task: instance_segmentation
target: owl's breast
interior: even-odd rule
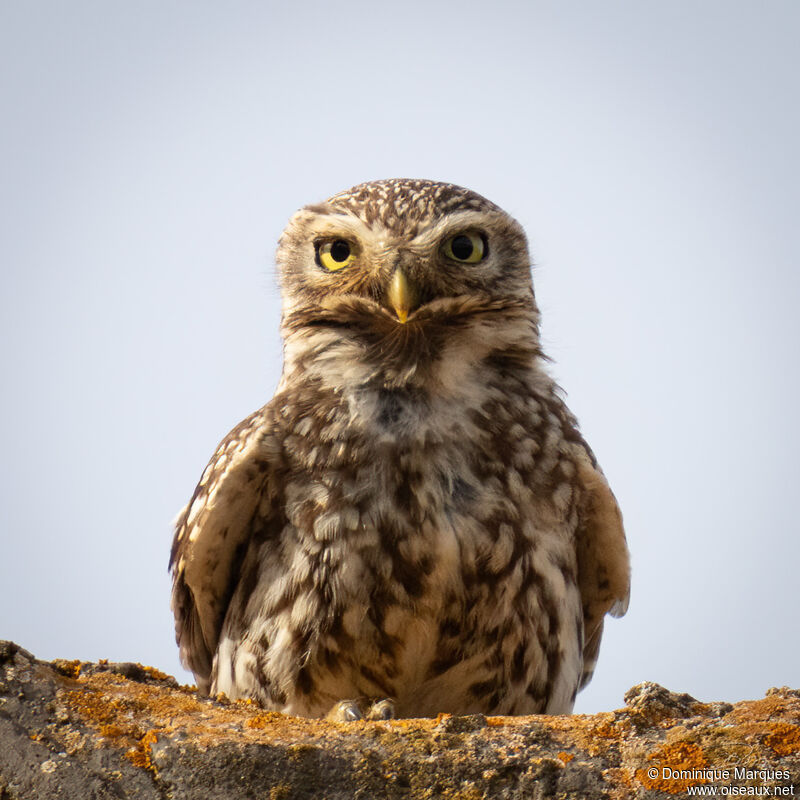
[[[556,432],[542,427],[520,402],[514,414],[436,401],[418,391],[383,389],[357,397],[355,406],[333,405],[312,424],[299,420],[287,440],[293,461],[285,496],[287,525],[281,548],[283,583],[305,586],[299,602],[285,612],[288,619],[301,618],[298,609],[312,613],[306,624],[304,667],[320,707],[354,695],[395,697],[402,713],[432,713],[450,709],[503,707],[492,694],[485,661],[503,664],[523,645],[523,639],[565,625],[556,609],[566,608],[568,636],[577,641],[575,622],[578,615],[569,491],[565,489],[560,507],[539,497],[536,484],[558,480],[558,453],[551,452]],[[525,675],[528,684],[537,679],[544,693],[548,677]],[[514,630],[514,643],[499,641],[508,630]],[[575,644],[557,642],[554,646],[575,650]],[[547,665],[547,653],[540,653],[537,663]],[[536,709],[534,700],[517,707]]]

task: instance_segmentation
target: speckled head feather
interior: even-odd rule
[[[325,203],[330,207],[344,211],[362,219],[370,225],[378,223],[388,230],[414,235],[415,227],[456,211],[500,211],[499,207],[473,191],[452,184],[419,179],[405,179],[400,178],[366,182],[334,195]]]
[[[450,184],[398,179],[362,184],[295,213],[280,239],[277,260],[283,295],[284,370],[277,394],[223,439],[178,521],[172,554],[173,606],[181,655],[203,690],[251,700],[286,713],[354,719],[365,713],[382,718],[393,709],[400,715],[566,713],[594,669],[606,613],[624,614],[628,593],[628,555],[617,502],[547,370],[541,350],[526,238],[520,226],[503,210],[473,192]]]

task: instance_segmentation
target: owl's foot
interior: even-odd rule
[[[386,698],[373,702],[368,711],[366,719],[371,720],[387,720],[395,718],[395,706],[394,701],[388,698]]]
[[[337,703],[326,716],[328,720],[340,722],[351,722],[361,720],[387,720],[395,718],[395,709],[394,702],[388,698],[373,700],[366,698],[355,700],[343,700]]]
[[[327,715],[325,719],[338,722],[351,722],[363,719],[363,713],[357,701],[353,700],[342,700],[336,704]]]

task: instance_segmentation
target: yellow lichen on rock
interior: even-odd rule
[[[690,786],[709,782],[724,786],[710,771],[738,767],[753,771],[742,778],[750,788],[800,786],[800,691],[773,690],[763,699],[730,704],[701,702],[652,684],[641,684],[626,694],[627,707],[595,715],[506,717],[440,715],[436,718],[341,723],[294,718],[247,703],[222,703],[200,696],[162,673],[137,664],[92,664],[61,661],[51,667],[10,643],[0,643],[0,702],[6,719],[21,720],[13,726],[0,727],[0,789],[13,784],[19,797],[87,796],[101,783],[109,792],[149,800],[170,796],[224,798],[262,797],[277,800],[323,796],[418,800],[423,797],[468,800],[514,797],[579,797],[583,800],[683,796]],[[212,784],[216,794],[202,794]]]
[[[704,778],[692,777],[695,770],[702,770],[710,765],[702,749],[692,742],[681,741],[666,745],[647,757],[651,765],[647,770],[643,767],[636,770],[636,778],[647,788],[671,794],[685,793],[687,787],[709,782]],[[687,771],[691,777],[683,778],[670,776]],[[657,769],[658,777],[653,778],[649,773],[651,769]]]

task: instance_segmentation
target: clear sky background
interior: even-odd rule
[[[137,660],[189,679],[176,660],[167,568],[172,519],[189,497],[219,438],[271,396],[280,373],[279,306],[273,258],[277,237],[294,209],[367,179],[421,176],[469,186],[510,211],[529,232],[546,351],[623,508],[633,560],[633,591],[629,615],[609,622],[594,682],[578,699],[579,712],[616,708],[629,686],[648,679],[706,700],[758,697],[771,685],[800,684],[798,471],[799,234],[800,4],[791,1],[457,2],[10,2],[0,2],[0,340],[2,388],[0,399],[0,632],[43,658]]]

